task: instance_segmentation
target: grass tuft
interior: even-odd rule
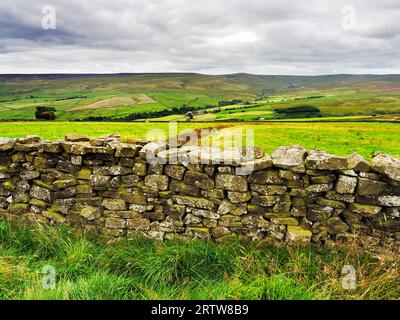
[[[362,244],[354,242],[329,248],[310,246],[279,247],[269,244],[248,242],[236,240],[222,244],[197,240],[184,241],[156,242],[144,238],[122,239],[111,242],[94,236],[87,236],[72,228],[11,223],[0,219],[0,299],[108,299],[300,299],[400,299],[400,255],[392,246],[371,241]],[[341,271],[344,265],[353,265],[357,273],[357,286],[355,290],[344,290],[341,285],[342,276]],[[43,277],[42,268],[48,265],[54,266],[56,274],[56,289],[45,289],[42,285]]]

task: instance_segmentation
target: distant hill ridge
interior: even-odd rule
[[[0,119],[33,119],[36,107],[46,106],[55,107],[58,120],[85,119],[92,117],[102,117],[118,119],[137,114],[151,114],[165,110],[184,109],[214,109],[201,117],[205,120],[253,120],[271,118],[276,108],[285,108],[300,105],[311,105],[320,109],[323,116],[334,116],[398,114],[400,110],[400,75],[393,74],[385,75],[368,74],[364,75],[346,74],[318,75],[262,75],[243,73],[213,75],[173,72],[175,73],[148,73],[70,74],[66,73],[52,74],[0,74]],[[229,110],[219,110],[220,103],[226,101],[243,101]],[[181,118],[185,115],[177,113]],[[172,112],[166,112],[169,117]]]

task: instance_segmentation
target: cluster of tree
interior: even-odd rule
[[[35,118],[39,120],[55,120],[56,118],[55,111],[57,110],[53,107],[36,107]]]
[[[76,99],[80,99],[87,98],[87,96],[80,95],[82,96],[77,95],[75,96],[73,96],[61,98],[55,99],[55,101],[62,101]]]
[[[223,100],[218,102],[218,107],[222,107],[225,106],[238,104],[243,103],[243,100],[238,99],[235,99],[231,100]]]
[[[295,98],[292,100],[305,100],[314,99],[326,97],[322,95],[319,96],[311,96],[300,98]]]
[[[299,105],[301,106],[296,106],[292,107],[275,109],[274,110],[276,114],[276,118],[304,118],[317,117],[321,117],[323,116],[319,108],[318,108],[314,106],[304,105]]]

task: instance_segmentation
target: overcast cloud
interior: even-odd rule
[[[305,0],[301,1],[285,0],[66,0],[0,0],[0,73],[58,73],[62,72],[89,73],[133,72],[194,72],[217,74],[244,72],[260,74],[319,74],[342,73],[400,73],[400,0],[359,0],[337,1]],[[46,30],[42,28],[42,8],[46,4],[56,8],[56,30]],[[348,11],[342,11],[349,5],[355,7],[355,26]]]

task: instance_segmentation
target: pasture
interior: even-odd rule
[[[222,139],[234,129],[243,129],[245,135],[247,129],[254,130],[255,140],[255,145],[261,147],[267,152],[272,152],[276,147],[284,145],[301,145],[308,149],[321,149],[339,155],[347,155],[353,152],[357,152],[369,159],[374,152],[385,152],[400,158],[400,125],[393,123],[363,123],[359,122],[347,123],[306,123],[290,122],[286,123],[272,122],[231,123],[227,122],[221,123],[210,122],[198,123],[186,122],[177,124],[178,134],[188,130],[207,128],[214,128],[218,129],[217,135]],[[157,122],[131,122],[127,123],[109,122],[0,122],[0,136],[14,138],[32,134],[36,134],[47,140],[55,140],[62,139],[66,133],[75,133],[84,134],[95,137],[116,133],[121,135],[123,139],[144,139],[149,132],[154,129],[161,130],[168,136],[169,124]]]
[[[169,110],[186,105],[193,109],[201,108],[200,113],[194,117],[198,121],[253,121],[261,119],[267,120],[277,118],[274,110],[297,106],[312,106],[319,109],[323,117],[375,116],[400,114],[400,104],[399,76],[349,76],[343,75],[304,77],[298,76],[266,76],[242,74],[216,76],[196,74],[120,74],[118,75],[70,75],[4,76],[0,77],[0,119],[7,120],[14,119],[34,119],[35,108],[40,106],[55,107],[58,120],[83,119],[89,117],[108,117],[114,119],[125,117],[132,114]],[[178,111],[172,115],[169,114],[159,120],[184,120],[186,115]],[[240,104],[218,107],[220,101],[243,100]]]

